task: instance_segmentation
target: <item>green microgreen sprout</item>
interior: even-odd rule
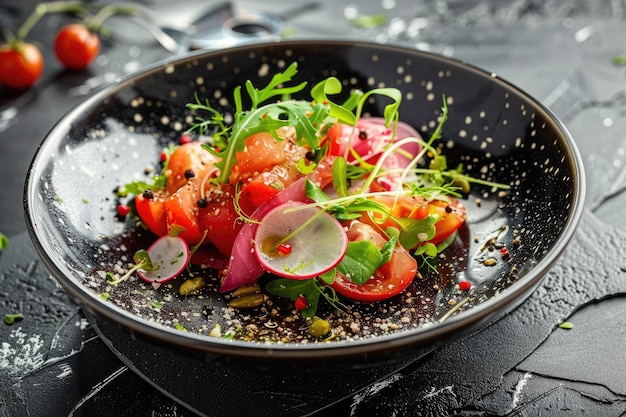
[[[9,239],[5,234],[1,233],[0,234],[0,250],[6,249],[9,245]]]
[[[116,286],[123,282],[127,280],[131,277],[133,273],[140,269],[147,271],[152,271],[158,269],[158,265],[152,264],[150,257],[146,250],[141,249],[134,253],[133,259],[135,263],[125,274],[120,277],[116,279],[110,272],[106,274],[107,279],[112,286]]]
[[[612,61],[614,65],[626,65],[626,54],[620,54],[613,56],[613,57]]]
[[[207,236],[208,230],[204,230],[203,235],[199,242],[195,245],[190,248],[189,253],[189,259],[187,264],[186,269],[190,277],[194,277],[194,274],[191,267],[192,267],[192,260],[191,262],[192,257],[197,251],[204,243]]]
[[[470,300],[469,296],[461,301],[455,304],[453,308],[452,308],[438,320],[440,321],[438,322],[443,323],[445,321],[458,311],[466,304],[470,301]]]
[[[369,29],[379,27],[385,25],[388,21],[388,16],[382,13],[377,14],[362,14],[348,20],[349,24],[358,28],[365,29]]]
[[[5,314],[4,321],[7,325],[11,325],[15,323],[15,322],[23,319],[24,317],[22,313],[18,313],[14,314]]]

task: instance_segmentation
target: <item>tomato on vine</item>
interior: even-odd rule
[[[54,43],[54,51],[57,58],[64,67],[74,70],[82,70],[89,66],[92,61],[97,57],[100,49],[100,40],[97,34],[87,28],[87,26],[81,23],[73,23],[67,25],[60,29],[56,36]]]
[[[92,8],[90,4],[77,1],[53,1],[38,4],[30,15],[23,23],[16,32],[6,31],[6,44],[0,45],[0,84],[15,89],[27,89],[36,83],[42,75],[44,67],[44,59],[38,47],[26,41],[28,33],[43,16],[49,13],[61,12],[79,15],[83,20],[79,23],[72,23],[61,28],[54,39],[54,52],[61,64],[67,68],[77,70],[85,69],[98,55],[100,48],[100,40],[96,32],[106,32],[103,23],[108,17],[118,14],[127,15],[137,14],[135,6],[112,4],[107,5],[97,10],[95,14],[91,13]]]
[[[44,65],[44,59],[39,49],[34,44],[22,42],[15,42],[0,46],[0,84],[13,89],[25,89],[30,87],[36,83],[43,73]]]

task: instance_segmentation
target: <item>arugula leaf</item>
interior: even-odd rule
[[[307,178],[305,182],[305,188],[306,196],[311,199],[317,203],[325,203],[331,201],[330,197],[319,187],[314,183]]]
[[[143,194],[147,190],[155,190],[160,189],[165,187],[167,182],[167,177],[164,175],[158,175],[153,177],[153,182],[151,183],[143,181],[137,181],[131,182],[126,184],[118,190],[117,195],[127,194],[138,195]]]
[[[259,90],[255,88],[250,80],[246,81],[245,86],[249,96],[252,101],[252,110],[256,109],[258,105],[268,100],[273,97],[288,95],[301,91],[305,87],[307,83],[303,82],[295,86],[289,87],[278,87],[283,83],[291,80],[297,73],[297,63],[293,62],[284,72],[275,74],[267,85],[263,89]]]
[[[352,126],[356,125],[357,117],[353,112],[344,106],[334,103],[328,98],[328,95],[339,94],[342,90],[342,83],[335,77],[330,77],[320,82],[313,87],[311,91],[311,96],[316,102],[323,103],[329,103],[330,109],[329,115],[332,117],[336,117],[339,122]],[[359,103],[361,98],[359,97]]]
[[[250,110],[244,110],[241,86],[236,87],[233,92],[233,97],[235,105],[235,119],[233,125],[227,128],[220,124],[223,119],[219,114],[208,102],[202,103],[197,99],[195,104],[188,104],[187,107],[197,112],[206,111],[212,115],[211,121],[196,117],[197,123],[192,126],[190,130],[200,130],[213,123],[217,124],[220,129],[216,134],[222,138],[226,146],[222,149],[205,148],[221,160],[214,165],[221,170],[215,181],[222,183],[227,183],[232,167],[236,164],[235,154],[245,148],[245,139],[254,133],[263,132],[269,132],[275,134],[276,130],[285,126],[294,126],[296,130],[296,135],[314,149],[318,149],[316,125],[328,116],[328,104],[299,101],[278,102],[260,106],[266,101],[277,96],[286,97],[301,91],[306,87],[307,83],[303,82],[292,86],[286,86],[297,72],[297,63],[294,62],[282,72],[275,74],[267,85],[260,89],[256,88],[249,79],[244,85],[251,102]]]

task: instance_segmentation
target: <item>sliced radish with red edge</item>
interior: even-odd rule
[[[186,267],[189,259],[189,249],[187,244],[182,238],[166,235],[156,240],[147,250],[151,262],[156,268],[150,271],[139,269],[136,274],[143,280],[150,283],[156,283],[161,284],[174,278],[180,274]]]
[[[256,231],[255,238],[256,248],[255,253],[258,260],[265,270],[279,276],[295,279],[309,279],[320,275],[334,268],[342,259],[347,249],[348,239],[343,227],[334,217],[314,206],[307,206],[298,202],[287,202],[271,210],[262,220]],[[285,254],[278,250],[282,242],[290,245],[289,253]]]

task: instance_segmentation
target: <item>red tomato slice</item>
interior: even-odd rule
[[[258,179],[246,185],[241,191],[238,202],[241,209],[245,214],[250,215],[259,207],[264,203],[280,192],[283,183],[275,184],[277,183],[265,183],[259,176]]]
[[[453,198],[450,203],[438,200],[432,201],[429,204],[429,210],[430,214],[437,214],[443,218],[435,224],[436,233],[433,239],[430,240],[430,243],[437,244],[442,242],[460,228],[462,224],[466,221],[467,217],[465,206],[459,201]]]
[[[207,207],[201,208],[198,215],[201,231],[206,231],[208,240],[211,243],[224,255],[230,256],[234,243],[239,231],[243,227],[243,222],[237,222],[239,216],[235,209],[233,191],[235,187],[231,185],[223,185],[221,189],[221,193],[212,193],[207,196],[208,203]]]
[[[175,225],[184,228],[184,231],[177,235],[187,242],[190,246],[198,244],[202,239],[204,235],[199,222],[198,217],[199,209],[197,205],[198,197],[196,186],[196,181],[190,181],[172,195],[165,199],[164,206],[167,227],[168,233]]]
[[[164,206],[164,200],[162,196],[156,193],[152,199],[145,198],[142,194],[135,196],[135,206],[138,214],[142,221],[151,232],[160,237],[166,235],[168,231],[166,223],[166,218]]]
[[[384,195],[377,195],[370,198],[390,209],[391,215],[395,218],[404,218],[421,219],[425,217],[429,214],[429,205],[425,198],[421,197],[416,197]],[[378,230],[385,231],[387,227],[394,227],[398,228],[398,224],[392,219],[380,213],[372,213],[361,216],[360,221],[373,227]]]
[[[293,163],[289,162],[280,165],[276,165],[269,170],[251,178],[243,182],[242,188],[239,198],[239,205],[246,214],[251,214],[261,205],[298,179],[300,175],[298,171],[297,166]]]
[[[184,144],[175,149],[170,156],[166,172],[167,178],[167,193],[172,194],[187,183],[189,179],[185,176],[187,171],[193,173],[193,178],[201,178],[206,174],[208,170],[212,169],[217,159],[206,150],[202,148],[202,143],[197,141],[193,141]]]
[[[397,246],[389,262],[381,266],[367,282],[361,285],[355,283],[338,273],[332,285],[337,292],[346,297],[354,300],[367,302],[384,300],[392,297],[404,291],[417,275],[417,262],[402,246]],[[370,226],[363,223],[353,222],[348,232],[348,236],[351,241],[370,240],[380,249],[384,244],[386,240]]]

